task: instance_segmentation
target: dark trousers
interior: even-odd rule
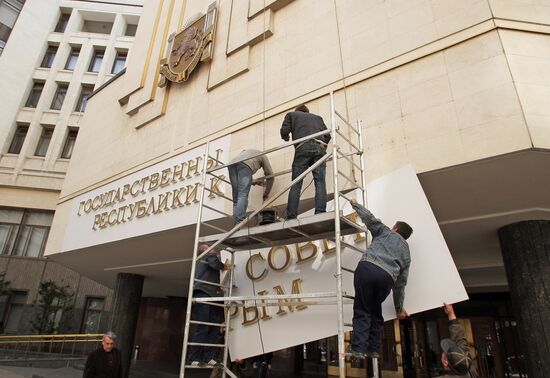
[[[354,273],[354,279],[355,297],[354,304],[352,350],[363,353],[370,352],[378,352],[381,341],[381,331],[384,322],[381,305],[390,293],[394,283],[392,277],[385,271],[376,265],[366,261],[360,261]]]
[[[320,159],[326,154],[326,149],[317,142],[311,140],[304,143],[303,145],[296,149],[292,166],[292,180],[299,176],[308,168]],[[315,185],[315,213],[321,213],[326,211],[326,185],[325,181],[326,171],[326,162],[322,162],[317,168],[312,171]],[[287,212],[287,218],[292,219],[297,217],[300,195],[303,179],[291,187],[288,197]]]
[[[193,304],[191,319],[196,320],[215,323],[222,323],[224,319],[224,315],[223,308],[200,303]],[[218,344],[222,343],[222,334],[219,326],[211,326],[199,324],[197,325],[194,333],[188,341],[193,342],[213,344]],[[199,361],[200,362],[207,362],[219,356],[219,352],[217,347],[188,346],[187,362]],[[199,298],[210,297],[202,291],[194,291],[193,298]]]

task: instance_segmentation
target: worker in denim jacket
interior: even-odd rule
[[[398,221],[391,229],[374,216],[369,210],[352,199],[351,204],[370,232],[372,237],[372,241],[358,264],[354,274],[354,283],[355,293],[353,323],[353,335],[351,347],[352,356],[361,358],[367,357],[377,357],[381,341],[381,331],[384,321],[382,314],[382,304],[392,289],[396,314],[399,320],[409,316],[403,307],[406,286],[411,258],[407,241],[413,230],[406,222]]]

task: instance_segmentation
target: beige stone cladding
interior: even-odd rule
[[[205,3],[190,1],[146,2],[142,26],[138,32],[135,49],[141,57],[130,64],[126,73],[91,99],[90,110],[81,121],[88,126],[82,132],[62,193],[59,209],[63,209],[74,196],[223,135],[232,134],[230,157],[252,143],[255,148],[269,148],[280,144],[279,128],[285,113],[302,101],[329,123],[328,91],[335,90],[337,107],[352,120],[363,119],[369,180],[409,163],[420,173],[516,151],[547,143],[543,97],[544,85],[534,83],[533,68],[546,73],[545,62],[534,58],[544,53],[544,47],[530,53],[528,46],[535,44],[546,46],[548,30],[541,26],[533,34],[531,22],[550,23],[544,2],[534,2],[523,10],[521,1],[429,1],[415,0],[323,2],[305,1],[267,2],[264,9],[258,2],[235,2],[221,0],[219,4],[219,14],[212,62],[200,64],[187,82],[156,89],[158,62],[167,49],[164,38],[183,25],[192,15],[206,10]],[[274,170],[290,169],[292,149],[274,155]],[[287,176],[276,181],[274,190],[280,189],[289,180]],[[304,197],[313,195],[310,187]],[[521,38],[529,43],[513,42]]]

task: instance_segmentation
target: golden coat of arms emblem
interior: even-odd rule
[[[215,3],[212,3],[205,14],[195,17],[188,22],[182,31],[170,35],[168,40],[169,44],[166,57],[162,59],[160,68],[161,78],[158,85],[161,87],[167,86],[167,80],[178,83],[186,81],[199,62],[204,61],[209,61],[212,57],[217,10]]]

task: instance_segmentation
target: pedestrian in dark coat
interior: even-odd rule
[[[108,332],[103,335],[101,347],[92,352],[88,357],[84,369],[83,378],[122,378],[122,368],[121,353],[118,349],[114,347],[116,339],[116,335],[112,332]]]

